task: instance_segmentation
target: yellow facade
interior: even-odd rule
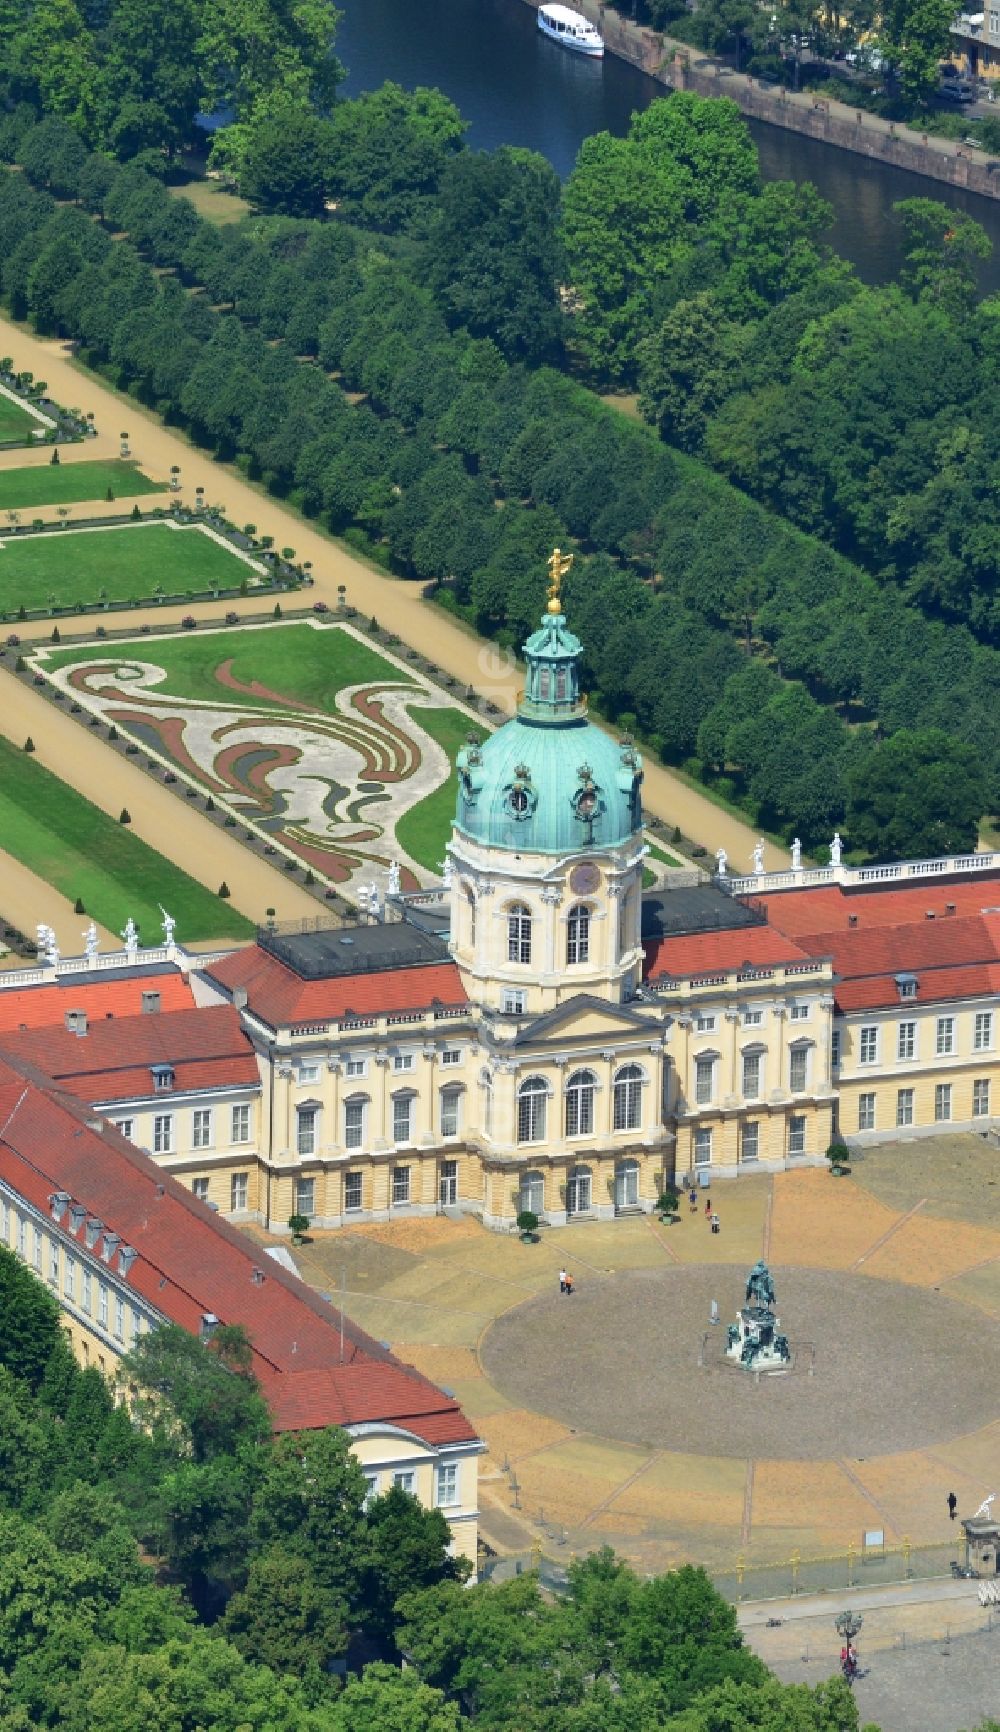
[[[998,1015],[990,998],[925,1003],[904,999],[890,1008],[852,1013],[841,1020],[837,1070],[839,1134],[860,1145],[892,1137],[933,1133],[948,1127],[955,1130],[985,1130],[1000,1105],[1000,1078],[996,1077]]]

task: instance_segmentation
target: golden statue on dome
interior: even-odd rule
[[[565,554],[556,546],[548,562],[549,579],[547,612],[551,615],[561,614],[562,608],[560,593],[561,583],[574,561],[574,554]]]

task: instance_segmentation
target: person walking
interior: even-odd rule
[[[711,1232],[714,1234],[720,1234],[720,1219],[717,1213],[713,1212],[711,1216]]]
[[[689,1200],[690,1212],[693,1214],[697,1212],[697,1196],[696,1191],[692,1188],[689,1193]]]
[[[573,1294],[574,1284],[572,1275],[567,1272],[565,1275],[565,1286],[564,1291],[569,1295]]]
[[[949,1512],[949,1516],[952,1521],[956,1520],[957,1506],[957,1498],[955,1492],[949,1492],[947,1499],[948,1508]]]
[[[560,1293],[563,1294],[567,1291],[567,1272],[562,1268],[559,1273],[559,1277]]]
[[[707,1222],[710,1222],[712,1211],[710,1197],[706,1197],[705,1212],[704,1210],[705,1216]]]

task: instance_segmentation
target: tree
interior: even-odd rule
[[[400,1671],[387,1664],[368,1665],[360,1677],[351,1677],[344,1691],[332,1708],[329,1732],[459,1732],[460,1723],[457,1705],[446,1701],[441,1692],[423,1683],[415,1670]]]
[[[418,86],[411,93],[388,81],[376,91],[337,105],[331,117],[330,189],[346,215],[369,227],[389,231],[402,227],[414,216],[422,200],[435,192],[446,163],[459,150],[467,124],[453,103],[438,90]]]
[[[322,215],[330,173],[331,132],[329,123],[306,107],[286,101],[263,105],[247,127],[239,183],[242,194],[252,201],[279,214],[297,217],[312,217]]]
[[[50,1359],[62,1340],[58,1302],[12,1251],[0,1245],[0,1362],[11,1374],[35,1392],[41,1385]]]
[[[201,90],[200,70],[192,46],[198,35],[199,10],[191,0],[112,0],[103,41],[104,54],[95,89],[96,124],[102,144],[124,159],[146,150],[164,149],[173,154],[192,138]]]
[[[303,1558],[312,1566],[318,1584],[336,1601],[338,1615],[346,1619],[348,1608],[357,1603],[364,1555],[366,1529],[364,1507],[368,1487],[345,1432],[333,1427],[317,1431],[282,1435],[275,1440],[269,1456],[260,1467],[250,1515],[250,1531],[253,1544],[263,1551],[279,1545],[288,1556]]]
[[[849,844],[882,861],[972,852],[977,844],[979,822],[988,803],[983,768],[977,749],[937,729],[903,729],[872,749],[850,776],[846,825]]]
[[[900,90],[909,104],[925,107],[938,87],[940,61],[950,53],[952,41],[951,30],[955,17],[954,0],[891,0],[882,8],[879,46],[885,57],[896,65]]]
[[[971,312],[976,298],[978,263],[990,256],[992,245],[981,225],[968,216],[934,200],[916,198],[896,202],[894,207],[903,224],[903,264],[900,274],[901,281],[915,299],[922,297],[943,306],[956,318]]]
[[[391,1642],[396,1622],[395,1606],[401,1595],[446,1581],[465,1581],[471,1568],[466,1561],[450,1558],[447,1551],[451,1538],[449,1524],[439,1509],[426,1510],[416,1498],[395,1486],[368,1504],[361,1597],[365,1631]]]
[[[270,1434],[270,1417],[250,1368],[249,1347],[244,1331],[236,1327],[217,1331],[214,1339],[206,1345],[177,1325],[166,1325],[143,1337],[122,1361],[122,1378],[137,1386],[136,1415],[174,1454],[189,1446],[195,1463],[207,1462],[221,1455],[235,1455],[240,1445],[258,1443]]]
[[[252,1560],[245,1587],[231,1599],[219,1627],[247,1659],[267,1665],[275,1672],[319,1676],[327,1670],[329,1662],[346,1651],[347,1634],[342,1605],[319,1584],[308,1560],[273,1547]]]
[[[201,30],[192,47],[201,74],[204,104],[209,108],[229,105],[240,122],[250,118],[260,102],[280,92],[303,105],[314,102],[321,111],[330,108],[344,73],[333,49],[339,15],[330,0],[280,0],[279,4],[265,5],[259,0],[210,0],[200,11]]]

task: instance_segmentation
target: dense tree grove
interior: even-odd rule
[[[698,1568],[642,1580],[607,1549],[571,1566],[566,1596],[552,1600],[532,1573],[501,1587],[465,1587],[463,1569],[447,1559],[447,1522],[398,1489],[368,1502],[361,1468],[336,1429],[273,1440],[249,1366],[249,1343],[239,1327],[218,1331],[209,1347],[171,1326],[142,1338],[123,1366],[122,1384],[138,1391],[135,1424],[96,1369],[78,1368],[61,1333],[57,1300],[12,1252],[0,1251],[0,1732],[357,1732],[656,1732],[741,1732],[762,1724],[781,1732],[857,1732],[852,1691],[838,1680],[810,1688],[779,1685],[742,1643],[734,1613]],[[357,1672],[349,1645],[359,1633],[380,1658]],[[345,1655],[352,1668],[342,1680],[330,1664]]]

